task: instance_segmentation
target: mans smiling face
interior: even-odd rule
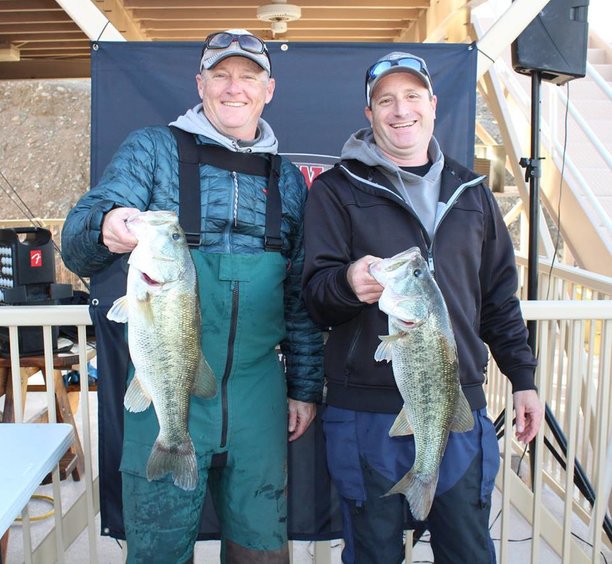
[[[257,130],[257,124],[265,105],[272,99],[275,83],[265,70],[252,60],[241,56],[230,56],[217,63],[214,67],[196,76],[198,92],[202,100],[204,114],[215,128],[224,135],[242,140],[251,140],[255,138]]]
[[[371,125],[377,146],[388,158],[400,166],[419,166],[427,163],[427,149],[433,133],[437,98],[431,95],[428,89],[419,78],[409,72],[395,72],[382,77],[376,84],[371,96],[371,107],[366,107],[365,114]]]

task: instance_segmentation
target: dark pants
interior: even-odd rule
[[[499,453],[494,429],[484,410],[474,412],[475,428],[467,433],[451,433],[440,469],[440,477],[433,506],[425,524],[413,522],[403,495],[382,496],[412,467],[414,459],[414,442],[412,437],[388,437],[388,431],[395,415],[356,412],[328,407],[324,416],[324,424],[330,472],[342,498],[345,548],[341,557],[345,564],[386,564],[401,563],[404,557],[403,530],[422,524],[431,531],[431,544],[436,564],[490,564],[495,562],[495,553],[488,529],[491,495],[499,463]]]

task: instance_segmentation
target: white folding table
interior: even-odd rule
[[[0,423],[0,538],[27,504],[30,498],[47,474],[54,469],[73,441],[74,437],[73,427],[66,423]]]

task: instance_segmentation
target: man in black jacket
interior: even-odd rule
[[[410,468],[415,460],[413,436],[389,437],[388,432],[403,404],[389,364],[373,360],[380,336],[388,333],[387,318],[376,305],[383,289],[369,273],[369,264],[417,245],[425,257],[447,304],[458,349],[460,382],[475,419],[473,431],[450,434],[442,462],[434,502],[426,522],[436,563],[495,563],[495,553],[488,529],[492,490],[500,459],[494,428],[487,415],[484,389],[489,349],[513,388],[517,438],[526,443],[533,439],[542,421],[543,407],[534,388],[535,363],[516,296],[517,280],[513,246],[496,203],[481,177],[442,154],[433,132],[437,101],[425,61],[408,53],[393,52],[371,65],[366,74],[366,115],[372,126],[355,132],[344,145],[340,164],[316,178],[307,201],[305,227],[304,299],[314,321],[331,328],[325,351],[327,391],[324,425],[330,471],[342,498],[345,545],[343,563],[401,563],[404,555],[402,532],[410,517],[402,495],[383,496]]]

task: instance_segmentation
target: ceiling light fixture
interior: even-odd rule
[[[287,31],[287,22],[298,20],[301,16],[301,7],[286,3],[286,0],[272,0],[271,4],[261,6],[257,8],[257,18],[271,23],[271,28],[273,36]]]

